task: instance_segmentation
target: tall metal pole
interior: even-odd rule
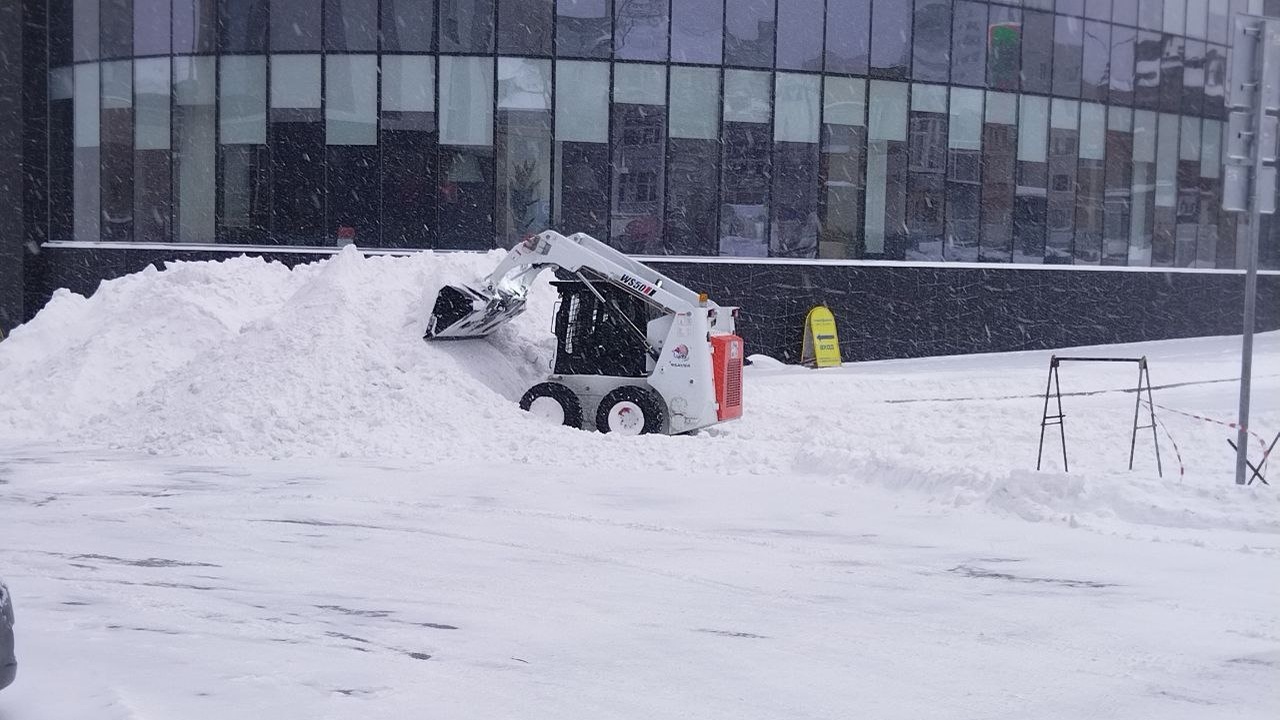
[[[1251,222],[1244,296],[1244,321],[1242,345],[1236,464],[1236,485],[1246,485],[1246,477],[1252,362],[1256,298],[1258,251],[1261,215],[1256,192],[1252,203]],[[1259,172],[1262,167],[1260,152],[1254,168]],[[1257,114],[1260,121],[1262,112]]]
[[[1269,74],[1280,70],[1271,66],[1272,53],[1266,51],[1269,28],[1265,22],[1257,25],[1259,33],[1253,109],[1253,192],[1250,201],[1250,221],[1244,294],[1244,303],[1236,463],[1236,485],[1246,485],[1246,480],[1253,344],[1255,321],[1257,276],[1262,210],[1262,192],[1261,181],[1264,171],[1263,125],[1267,110],[1264,100],[1263,85]]]

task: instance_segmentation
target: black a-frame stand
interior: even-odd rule
[[[1062,357],[1055,355],[1051,358],[1044,400],[1039,447],[1037,459],[1037,470],[1041,469],[1045,434],[1047,426],[1054,425],[1059,426],[1063,457],[1063,470],[1068,472],[1068,466],[1063,409],[1059,378],[1059,365],[1064,362],[1083,362],[1136,363],[1139,369],[1138,383],[1135,392],[1135,409],[1131,437],[1131,447],[1129,469],[1133,469],[1138,430],[1152,429],[1158,473],[1163,477],[1150,379],[1146,357],[1134,358]],[[1144,391],[1149,409],[1149,424],[1138,424]],[[1056,414],[1050,414],[1050,396],[1056,398]]]

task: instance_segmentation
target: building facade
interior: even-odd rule
[[[935,273],[937,263],[1204,270],[1236,269],[1244,263],[1245,219],[1220,210],[1226,64],[1232,13],[1276,10],[1259,0],[21,0],[23,245],[45,248],[40,265],[73,249],[101,251],[156,244],[278,250],[345,245],[395,249],[481,249],[506,246],[546,227],[587,232],[635,255],[725,259],[740,270],[752,261],[888,261]],[[1263,267],[1280,268],[1280,223],[1266,223],[1260,247]]]

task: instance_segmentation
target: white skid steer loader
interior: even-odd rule
[[[569,426],[623,434],[684,433],[740,417],[742,409],[743,340],[735,334],[737,308],[723,307],[586,234],[566,236],[547,230],[514,247],[479,287],[444,286],[438,294],[425,338],[435,340],[483,337],[524,311],[528,292],[538,274],[548,268],[556,269],[559,297],[554,324],[557,347],[550,377],[527,391],[520,402],[521,408]]]

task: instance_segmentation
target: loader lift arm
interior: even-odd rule
[[[538,275],[547,268],[556,268],[579,278],[603,304],[607,302],[595,288],[594,283],[606,283],[640,298],[666,313],[678,314],[691,312],[698,308],[719,308],[705,297],[586,234],[579,233],[568,236],[549,230],[533,236],[514,247],[479,287],[447,286],[441,288],[425,334],[426,339],[459,339],[485,336],[523,312],[529,291]],[[628,319],[628,323],[641,338],[650,354],[657,353],[642,330]]]

